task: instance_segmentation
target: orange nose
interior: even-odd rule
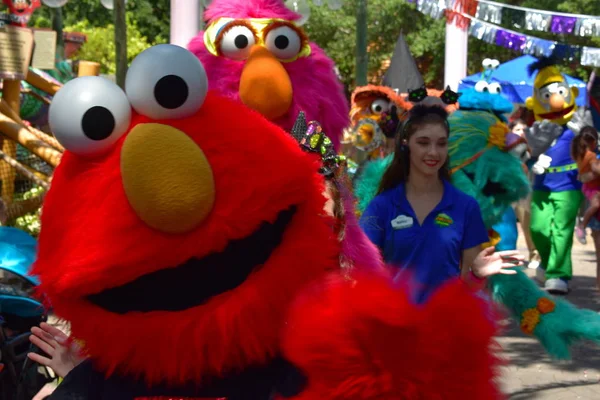
[[[563,109],[564,108],[564,104],[565,102],[563,96],[561,96],[561,95],[556,93],[551,95],[549,103],[553,111],[559,111]]]
[[[242,72],[239,91],[242,102],[271,120],[282,116],[291,108],[293,91],[290,78],[283,66],[265,47],[254,45],[251,51]]]

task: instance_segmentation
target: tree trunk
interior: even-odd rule
[[[127,71],[127,27],[126,23],[125,0],[114,0],[114,15],[115,37],[116,61],[116,82],[123,90],[125,86],[125,79]]]
[[[359,0],[357,5],[356,14],[356,22],[357,26],[356,33],[356,86],[363,86],[367,84],[368,70],[368,51],[367,30],[368,32],[367,0]]]
[[[57,8],[51,8],[52,20],[52,29],[57,32],[57,38],[56,61],[59,62],[64,61],[65,57],[64,48],[63,25],[63,21],[62,6]]]

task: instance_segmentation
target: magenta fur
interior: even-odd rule
[[[347,259],[351,260],[353,264],[363,269],[375,270],[383,267],[383,260],[379,250],[366,236],[360,227],[354,212],[355,210],[352,194],[342,189],[341,195],[344,203],[345,215],[345,224],[344,237],[342,243],[342,252]]]
[[[299,112],[304,110],[307,120],[317,120],[334,143],[335,147],[339,149],[339,144],[343,131],[349,124],[349,105],[344,95],[343,88],[335,73],[333,61],[316,44],[311,43],[312,54],[306,58],[301,58],[293,62],[282,64],[290,77],[294,91],[292,106],[285,116],[272,121],[287,131],[291,130]],[[202,62],[207,72],[210,88],[229,97],[239,101],[239,89],[241,72],[244,66],[244,61],[237,61],[221,57],[214,56],[207,51],[203,42],[203,31],[190,42],[188,47]],[[219,15],[211,6],[207,11],[213,17]],[[218,2],[219,9],[229,9],[224,2]],[[242,14],[237,9],[235,16],[242,18]],[[268,1],[268,5],[278,2]],[[259,15],[252,11],[251,16]]]
[[[203,16],[209,21],[221,17],[226,17],[239,19],[246,18],[277,18],[294,21],[300,18],[300,15],[292,11],[285,6],[283,0],[213,0]]]

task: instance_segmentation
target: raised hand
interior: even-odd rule
[[[486,278],[498,274],[505,274],[509,275],[516,274],[516,270],[508,269],[524,265],[524,256],[515,250],[496,252],[494,247],[488,247],[480,252],[473,262],[472,269],[474,275],[479,278]]]
[[[553,142],[563,133],[563,127],[555,123],[553,123],[547,120],[536,121],[531,128],[527,129],[525,133],[526,138],[531,151],[531,155],[534,159],[538,157],[551,147]]]
[[[64,378],[67,374],[85,359],[80,355],[81,349],[76,343],[71,341],[67,335],[60,330],[46,323],[41,323],[39,327],[35,327],[31,328],[32,334],[30,337],[30,341],[48,355],[50,359],[37,353],[28,353],[28,357],[32,360],[40,364],[50,368],[60,377]]]

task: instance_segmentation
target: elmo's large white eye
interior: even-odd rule
[[[128,129],[131,119],[131,108],[126,95],[117,85],[104,78],[92,76],[74,79],[63,86],[55,95],[49,109],[49,123],[52,131],[58,140],[67,150],[80,155],[92,155],[102,153],[111,147]]]
[[[376,114],[380,114],[386,112],[388,112],[390,108],[390,104],[387,100],[383,99],[377,99],[371,103],[371,111]]]
[[[475,86],[475,90],[478,92],[484,92],[488,91],[488,83],[484,81],[478,81]]]
[[[223,36],[218,48],[223,56],[236,60],[244,60],[248,57],[251,47],[256,43],[255,34],[251,29],[244,25],[235,25],[229,28],[225,27],[226,31]]]
[[[265,38],[265,45],[270,52],[277,58],[281,60],[287,60],[297,56],[302,47],[302,40],[299,33],[289,26],[282,26],[270,29]]]
[[[139,113],[153,119],[171,119],[188,117],[196,113],[201,107],[205,99],[208,89],[208,80],[203,66],[196,56],[182,47],[166,44],[162,44],[150,48],[139,54],[133,61],[128,71],[125,84],[127,97],[135,110]]]
[[[499,83],[493,82],[495,83],[490,83],[488,86],[488,91],[493,94],[500,94],[502,90],[501,86]]]

